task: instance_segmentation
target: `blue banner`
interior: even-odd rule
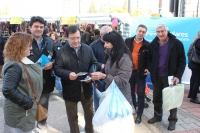
[[[134,17],[132,21],[132,25],[131,36],[134,36],[136,32],[137,27],[139,24],[143,24],[147,26],[147,32],[145,38],[147,40],[150,42],[156,37],[156,26],[159,24],[166,24],[170,32],[171,33],[173,34],[184,44],[185,54],[187,54],[189,47],[192,42],[197,35],[197,34],[200,29],[200,18],[194,18],[176,17],[165,18],[161,17],[147,18]],[[188,58],[187,61],[188,63]]]

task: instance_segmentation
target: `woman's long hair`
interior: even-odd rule
[[[125,43],[121,35],[121,33],[120,35],[117,31],[113,30],[114,31],[111,31],[103,35],[103,41],[111,43],[113,45],[111,57],[111,64],[110,64],[111,66],[116,62],[117,67],[119,68],[119,64],[118,63],[121,58],[122,57],[124,53],[128,54],[131,60],[132,60],[132,57],[129,50],[128,49],[128,48]]]

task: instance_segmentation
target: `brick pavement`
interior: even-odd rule
[[[178,108],[178,121],[176,125],[176,129],[173,131],[171,132],[176,133],[200,133],[200,109],[200,105],[198,104],[191,103],[187,97],[189,90],[189,85],[185,85],[184,97],[183,102],[180,108]],[[152,125],[154,126],[158,128],[161,132],[165,133],[169,132],[167,129],[168,125],[168,121],[169,111],[163,111],[163,115],[162,120],[161,122],[158,122],[154,124]],[[144,116],[148,117],[146,118],[148,119],[153,117],[153,112],[154,114],[153,107],[153,103],[151,102],[147,102],[149,105],[149,107],[144,109]],[[149,96],[152,100],[152,89],[150,93],[149,92]],[[149,125],[150,126],[152,126],[151,124],[146,123]]]

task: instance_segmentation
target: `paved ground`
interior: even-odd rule
[[[187,97],[189,86],[185,84],[185,94],[184,99],[182,105],[178,110],[178,117],[179,119],[177,123],[176,130],[172,132],[181,133],[200,133],[200,112],[199,114],[200,109],[200,105],[194,104],[189,102],[189,100]],[[48,133],[69,133],[69,124],[68,124],[66,112],[64,102],[62,98],[57,92],[56,89],[52,94],[50,100],[49,106],[48,129]],[[150,106],[144,110],[144,114],[142,118],[142,123],[138,125],[135,125],[135,133],[168,133],[167,126],[168,128],[168,122],[167,120],[169,113],[168,111],[164,111],[164,115],[161,122],[159,122],[155,124],[149,124],[148,125],[147,120],[153,116],[153,106],[152,102],[147,102]],[[3,111],[2,109],[3,105],[3,96],[1,91],[2,81],[0,81],[0,133],[12,133],[8,127],[4,124]],[[79,102],[79,109],[78,113],[79,117],[78,123],[79,121],[80,132],[84,132],[84,122],[83,111],[81,106]],[[149,97],[152,98],[152,90],[149,94]]]
[[[178,108],[178,122],[177,122],[175,131],[172,132],[179,133],[200,133],[200,107],[199,109],[200,105],[199,104],[195,104],[188,101],[191,99],[187,98],[187,97],[189,90],[189,85],[185,85],[185,89],[183,102],[180,108]],[[169,115],[169,111],[164,111],[162,121],[152,125],[154,126],[160,130],[161,132],[165,133],[170,132],[167,130],[168,124],[168,120],[167,120]],[[145,109],[144,114],[145,117],[148,118],[148,119],[153,117],[153,105],[151,101],[149,104],[149,108]],[[149,95],[152,99],[152,90]],[[149,127],[150,124],[146,125]]]

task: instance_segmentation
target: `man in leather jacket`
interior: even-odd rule
[[[40,98],[38,97],[40,104],[48,110],[48,103],[50,95],[50,93],[54,90],[55,82],[55,78],[53,74],[52,73],[53,64],[55,56],[56,50],[56,48],[53,41],[48,36],[44,36],[43,33],[43,31],[45,26],[45,22],[43,18],[39,16],[34,16],[32,17],[31,18],[29,28],[34,39],[33,40],[32,45],[32,49],[30,52],[30,56],[28,56],[29,59],[36,63],[38,60],[43,54],[51,58],[51,61],[44,66],[43,69],[43,90],[42,94]],[[46,119],[37,123],[38,131],[40,128],[40,132],[46,132],[47,130],[47,126]]]
[[[92,86],[91,79],[82,82],[80,81],[86,78],[86,74],[90,75],[91,72],[93,72],[92,67],[95,64],[97,64],[97,61],[95,57],[91,48],[85,44],[81,43],[80,44],[81,40],[80,30],[77,26],[73,25],[70,25],[66,30],[66,38],[68,42],[64,46],[60,48],[59,52],[56,55],[55,65],[54,68],[55,74],[61,78],[62,85],[63,89],[63,97],[65,101],[66,109],[71,132],[74,133],[79,133],[78,119],[77,112],[77,103],[80,101],[83,107],[84,113],[85,123],[85,132],[88,133],[93,133],[93,127],[92,123],[93,113],[93,96],[92,98],[93,91]]]
[[[144,107],[145,91],[146,83],[145,79],[148,73],[147,66],[147,58],[148,52],[149,42],[144,39],[144,37],[147,31],[147,27],[145,25],[141,24],[137,27],[136,34],[134,37],[127,38],[125,41],[129,49],[132,54],[133,61],[134,67],[133,65],[132,75],[130,79],[131,91],[133,103],[133,104],[136,109],[136,102],[135,89],[137,89],[138,95],[138,104],[137,117],[135,121],[136,125],[137,124],[141,123],[141,118],[143,113]],[[137,88],[135,87],[137,84]]]

